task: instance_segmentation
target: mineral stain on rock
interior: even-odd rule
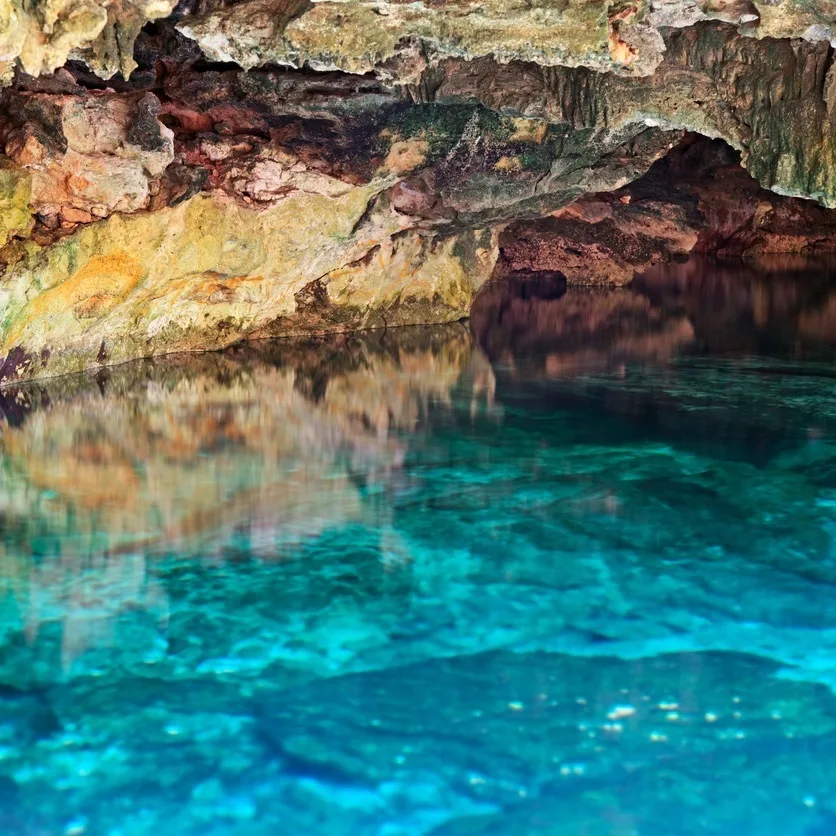
[[[696,251],[723,255],[824,254],[833,251],[836,197],[836,80],[832,47],[834,10],[831,1],[717,4],[677,0],[660,4],[543,0],[535,3],[391,2],[280,0],[84,3],[22,5],[0,0],[0,352],[4,381],[70,371],[173,351],[216,349],[248,338],[457,320],[468,315],[474,296],[485,281],[519,270],[560,271],[569,282],[624,284],[643,268]],[[48,350],[46,362],[24,360]]]

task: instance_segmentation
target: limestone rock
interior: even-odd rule
[[[412,81],[425,65],[447,58],[470,60],[492,55],[498,62],[523,61],[545,66],[580,66],[627,75],[651,75],[660,63],[665,47],[660,29],[691,26],[705,20],[720,20],[741,26],[744,32],[762,37],[832,39],[833,0],[810,4],[787,0],[774,4],[754,4],[740,0],[716,3],[703,0],[671,0],[654,4],[643,0],[627,3],[580,0],[537,0],[533,2],[490,0],[475,5],[464,0],[405,3],[394,0],[246,0],[179,23],[179,30],[197,41],[206,56],[216,61],[232,61],[248,69],[271,63],[322,70],[339,70],[359,74],[373,72],[405,82]]]
[[[32,221],[29,209],[31,189],[31,182],[28,174],[15,167],[0,167],[0,250],[13,235],[25,235],[29,231]]]
[[[831,99],[832,50],[829,43],[747,38],[720,24],[703,24],[669,33],[665,58],[651,77],[628,78],[578,69],[540,67],[529,64],[501,65],[489,58],[466,63],[446,62],[431,93],[434,101],[477,100],[497,111],[522,113],[581,131],[628,135],[650,126],[692,131],[713,138],[720,138],[740,152],[742,163],[762,185],[779,193],[816,199],[825,206],[836,206],[836,146]]]
[[[0,381],[60,373],[151,354],[223,347],[241,339],[314,331],[453,320],[466,315],[475,290],[491,275],[496,255],[496,237],[488,233],[465,233],[447,242],[422,243],[418,232],[391,237],[408,225],[393,211],[365,214],[371,199],[388,184],[384,179],[337,196],[300,193],[262,211],[238,205],[220,192],[196,196],[170,209],[136,215],[116,215],[106,221],[81,227],[71,238],[49,249],[30,244],[23,258],[8,271],[0,287],[0,307],[3,311]]]
[[[33,174],[32,208],[40,219],[34,241],[12,255],[0,285],[2,379],[13,380],[172,351],[212,349],[243,339],[306,332],[449,321],[466,316],[475,291],[491,274],[496,258],[499,225],[516,217],[534,217],[568,203],[589,188],[610,189],[629,181],[669,148],[669,135],[648,129],[624,146],[618,134],[579,144],[555,139],[545,122],[492,113],[479,105],[408,105],[397,102],[371,113],[364,108],[323,131],[321,119],[261,112],[285,127],[272,142],[251,134],[228,137],[176,128],[177,134],[158,123],[159,103],[152,93],[55,93],[8,91],[18,117],[5,142],[12,156]],[[227,125],[240,121],[232,105],[222,105]],[[61,132],[50,131],[50,114],[60,118]],[[550,170],[560,165],[571,174],[551,177]],[[174,103],[169,115],[188,121]],[[174,144],[178,162],[165,168]],[[92,178],[99,165],[112,177]],[[220,108],[210,106],[203,111],[215,119]]]
[[[196,39],[205,53],[214,60],[233,61],[246,68],[272,63],[323,70],[336,69],[354,73],[387,72],[386,65],[395,58],[402,62],[398,76],[404,81],[404,68],[414,71],[429,59],[454,57],[465,59],[493,55],[500,61],[526,60],[548,65],[587,66],[650,74],[658,63],[663,46],[659,33],[639,22],[645,10],[642,3],[613,11],[606,2],[511,2],[489,0],[476,6],[460,0],[442,3],[356,2],[308,2],[304,0],[250,0],[179,24],[180,31]]]
[[[834,40],[836,29],[836,4],[831,0],[822,0],[816,3],[810,3],[799,0],[775,3],[768,0],[753,0],[754,12],[758,17],[754,30],[757,37],[785,38],[799,37],[809,40]]]
[[[150,182],[160,177],[173,158],[173,133],[156,119],[160,102],[151,94],[127,97],[107,93],[87,96],[26,93],[16,95],[9,93],[4,97],[9,119],[0,131],[8,157],[31,174],[31,211],[44,216],[71,215],[76,220],[103,217],[115,212],[133,212],[148,205]]]
[[[558,271],[572,284],[628,284],[636,275],[658,263],[671,261],[695,252],[720,256],[754,258],[789,254],[810,258],[836,255],[836,210],[826,209],[810,201],[776,195],[765,190],[737,164],[734,153],[722,143],[691,137],[653,166],[647,174],[627,186],[614,192],[588,195],[545,219],[510,225],[503,234],[501,274],[524,270],[535,272]]]
[[[176,0],[37,0],[33,3],[25,3],[20,0],[0,0],[0,67],[18,64],[26,72],[32,75],[51,72],[61,66],[77,49],[97,73],[107,78],[120,71],[127,77],[136,65],[133,59],[133,43],[145,22],[168,16],[176,4]]]
[[[748,254],[829,248],[831,223],[826,211],[779,195],[811,199],[836,208],[836,78],[833,67],[830,0],[759,7],[740,0],[710,4],[697,0],[623,4],[561,0],[401,3],[394,0],[245,0],[239,3],[183,2],[169,20],[138,33],[142,22],[171,12],[169,0],[67,6],[37,5],[24,13],[7,2],[2,59],[37,74],[72,54],[101,74],[122,70],[106,87],[77,62],[39,79],[17,71],[0,97],[0,347],[0,379],[13,380],[176,350],[212,349],[251,337],[456,319],[467,314],[474,293],[491,274],[503,234],[502,272],[556,270],[571,280],[625,283],[636,271],[690,250]],[[770,194],[760,192],[732,160],[725,183],[664,184],[652,191],[629,185],[674,148],[686,131],[722,140],[739,154],[739,161]],[[240,66],[210,66],[184,34],[195,38],[206,57]],[[51,38],[22,39],[32,22]]]

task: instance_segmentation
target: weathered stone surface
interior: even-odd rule
[[[831,0],[816,3],[788,2],[752,4],[741,2],[708,3],[703,0],[622,3],[582,0],[538,0],[534,2],[487,0],[476,5],[461,0],[409,3],[387,0],[368,3],[355,0],[248,0],[178,24],[180,31],[196,40],[207,57],[217,61],[232,61],[248,69],[270,63],[321,70],[341,70],[354,73],[373,72],[405,82],[414,80],[424,67],[446,58],[470,60],[490,56],[501,62],[525,61],[544,66],[577,66],[629,75],[651,75],[660,63],[665,47],[660,28],[685,27],[713,19],[740,25],[746,34],[762,37],[831,40],[836,7]]]
[[[156,119],[160,103],[152,93],[122,96],[107,93],[83,95],[55,95],[39,93],[8,93],[2,98],[8,119],[0,129],[0,139],[10,160],[31,174],[30,210],[52,226],[60,220],[70,223],[86,222],[118,212],[132,212],[149,205],[151,183],[159,179],[173,158],[173,133]]]
[[[77,49],[93,69],[106,78],[120,71],[127,77],[136,65],[132,58],[134,41],[145,22],[168,16],[176,4],[176,0],[38,0],[30,4],[18,0],[0,0],[0,70],[18,64],[28,73],[34,75],[51,72],[65,63]]]
[[[196,39],[207,56],[218,61],[233,61],[247,68],[273,63],[324,70],[337,69],[354,73],[387,72],[387,64],[398,58],[397,77],[403,81],[433,59],[449,57],[469,59],[493,54],[499,61],[526,60],[546,65],[590,66],[599,69],[626,69],[641,74],[653,72],[664,46],[657,30],[638,22],[645,10],[638,4],[617,11],[605,2],[511,2],[489,0],[475,7],[463,1],[418,3],[307,2],[303,0],[247,0],[233,8],[222,9],[179,24],[179,30]]]
[[[214,348],[245,337],[454,319],[466,315],[472,295],[491,273],[499,234],[506,225],[503,270],[559,270],[568,278],[623,283],[644,266],[694,250],[745,254],[830,249],[830,214],[758,193],[740,171],[667,194],[627,187],[678,143],[685,130],[724,140],[763,187],[836,207],[836,95],[827,3],[770,7],[674,2],[653,6],[571,2],[497,3],[312,2],[249,0],[236,4],[182,3],[170,20],[142,31],[136,51],[137,71],[129,77],[140,22],[171,11],[163,0],[157,5],[120,3],[94,8],[108,19],[73,54],[98,72],[123,70],[105,86],[78,63],[37,79],[18,72],[0,99],[1,193],[0,204],[0,378],[16,379],[171,350]],[[20,58],[33,75],[53,65],[53,57]],[[48,28],[43,7],[26,13]],[[50,33],[65,12],[55,8]]]
[[[538,67],[532,64],[501,65],[488,58],[467,63],[445,62],[429,95],[435,101],[477,99],[487,106],[505,112],[518,112],[581,132],[633,135],[651,125],[669,129],[682,129],[721,139],[741,153],[741,162],[764,187],[785,194],[813,198],[827,206],[836,206],[836,137],[834,133],[832,50],[829,43],[746,38],[725,25],[705,24],[669,33],[665,58],[651,77],[628,78],[580,69]]]
[[[64,372],[145,355],[222,347],[243,338],[457,319],[467,314],[474,291],[491,275],[497,251],[492,233],[467,232],[447,241],[422,242],[417,231],[395,235],[405,224],[395,212],[365,214],[371,199],[387,185],[385,178],[336,196],[299,192],[275,206],[260,211],[235,204],[220,192],[197,196],[167,210],[130,216],[115,216],[104,222],[83,226],[77,233],[46,250],[31,243],[0,284],[3,340],[0,356],[8,358],[0,370],[2,381]]]
[[[502,235],[502,271],[559,271],[569,282],[577,284],[625,284],[652,265],[696,253],[751,259],[782,254],[822,258],[836,254],[836,211],[824,208],[811,201],[781,196],[765,190],[737,164],[734,153],[722,143],[691,137],[652,167],[646,175],[614,192],[586,196],[546,219],[510,225]]]
[[[320,114],[334,99],[344,109],[340,84],[298,114],[299,103],[283,104],[268,75],[260,109],[271,139],[241,128],[254,106],[228,104],[242,78],[234,73],[214,99],[203,87],[201,113],[230,127],[228,134],[190,131],[194,116],[170,98],[164,109],[152,93],[130,92],[93,94],[73,85],[70,93],[7,91],[6,98],[19,119],[10,125],[6,145],[19,165],[33,172],[32,210],[39,220],[31,243],[11,249],[0,288],[4,302],[0,350],[5,381],[164,352],[216,348],[247,337],[452,320],[466,316],[475,291],[490,276],[496,257],[499,225],[516,217],[535,217],[566,204],[589,188],[610,189],[628,182],[669,148],[671,136],[649,128],[625,145],[620,136],[601,135],[594,143],[566,143],[545,122],[498,114],[479,105],[412,105],[390,100],[383,109],[367,107],[324,127]],[[112,167],[111,178],[92,178],[97,164]],[[50,131],[46,115],[61,115],[61,131]],[[549,170],[561,161],[572,174],[552,177]],[[159,123],[167,115],[174,130]]]
[[[0,250],[5,245],[9,238],[15,235],[24,235],[28,232],[31,225],[30,205],[31,195],[31,181],[28,174],[14,167],[0,167]]]
[[[716,19],[739,25],[748,36],[832,40],[834,12],[832,0],[818,0],[812,3],[787,0],[778,3],[708,2],[701,0],[672,0],[651,4],[643,0],[629,4],[602,2],[541,0],[532,3],[489,1],[474,7],[460,0],[452,2],[403,3],[392,0],[380,0],[376,3],[296,0],[246,0],[228,7],[212,2],[182,2],[178,11],[181,30],[197,40],[212,60],[233,61],[246,68],[272,63],[395,75],[402,80],[415,75],[426,63],[445,57],[469,59],[492,55],[502,61],[523,60],[546,65],[582,66],[631,74],[650,74],[658,64],[664,48],[660,30]],[[4,0],[0,8],[0,68],[18,64],[29,74],[53,71],[71,57],[80,58],[105,79],[120,71],[126,78],[134,68],[133,45],[144,24],[171,15],[176,0],[39,0],[33,4]]]
[[[252,150],[264,145],[261,134],[273,135],[290,151],[350,181],[368,180],[381,163],[399,175],[411,175],[393,197],[403,211],[433,221],[433,227],[473,228],[521,217],[538,217],[565,204],[594,187],[610,190],[637,177],[679,137],[678,132],[664,132],[640,124],[631,132],[575,131],[569,123],[551,125],[546,119],[499,112],[484,107],[477,101],[441,100],[435,103],[408,103],[375,82],[330,73],[314,84],[309,76],[285,71],[209,72],[174,77],[166,86],[166,114],[177,121],[186,160],[210,169],[210,178],[216,178],[229,160],[251,166]],[[196,131],[220,134],[221,141],[200,133],[200,140],[191,139]],[[237,152],[232,137],[242,137]]]
[[[758,37],[785,38],[799,37],[808,40],[834,40],[834,24],[836,20],[836,4],[831,0],[825,0],[819,3],[810,3],[803,0],[790,0],[790,2],[769,2],[765,0],[753,0],[753,5],[758,18],[752,31]]]

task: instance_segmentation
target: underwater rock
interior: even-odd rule
[[[244,344],[226,352],[156,359],[5,389],[21,410],[0,432],[0,505],[4,534],[0,565],[0,684],[0,698],[5,794],[15,796],[2,821],[15,834],[43,817],[45,834],[60,831],[83,810],[90,832],[107,832],[132,820],[186,832],[210,818],[234,829],[254,815],[271,831],[376,833],[393,820],[408,833],[536,833],[553,823],[572,834],[586,818],[608,833],[614,820],[654,833],[661,816],[689,836],[711,829],[799,836],[827,817],[836,739],[836,635],[827,588],[836,581],[833,547],[834,468],[832,363],[783,363],[779,352],[738,362],[687,355],[668,363],[623,362],[611,372],[543,377],[498,365],[496,378],[460,323],[444,327]],[[731,272],[701,284],[694,268],[691,284],[650,286],[637,302],[713,316],[711,300],[742,286]],[[625,299],[630,291],[567,288],[558,276],[515,279],[530,303],[556,307],[579,293]],[[816,311],[825,283],[774,275],[772,309]],[[728,315],[731,333],[770,284],[764,281]],[[798,344],[789,327],[785,347],[797,358]],[[627,329],[609,331],[617,348]]]

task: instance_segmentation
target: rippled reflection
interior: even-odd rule
[[[566,289],[559,276],[518,274],[483,290],[469,324],[251,345],[221,354],[164,358],[0,392],[0,832],[122,834],[770,834],[814,836],[836,832],[836,622],[830,594],[836,581],[836,396],[833,384],[836,283],[829,275],[783,264],[781,271],[693,262],[650,271],[626,291]]]
[[[384,563],[409,561],[408,550],[391,523],[392,508],[387,498],[407,485],[403,464],[408,445],[430,431],[435,415],[451,410],[453,396],[470,395],[471,410],[492,408],[494,381],[490,365],[474,347],[464,326],[458,326],[302,343],[253,344],[222,354],[173,358],[119,367],[90,378],[71,378],[29,386],[10,393],[9,421],[0,437],[3,477],[1,486],[0,592],[10,587],[22,612],[29,640],[35,640],[42,620],[63,620],[62,660],[65,666],[90,646],[113,643],[111,620],[124,610],[143,608],[167,618],[167,597],[147,561],[172,553],[197,556],[202,561],[222,560],[232,554],[275,560],[291,557],[301,542],[330,528],[354,523],[375,527]]]

